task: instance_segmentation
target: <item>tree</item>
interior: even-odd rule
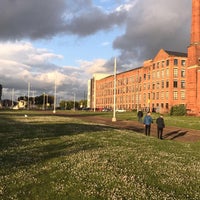
[[[181,116],[186,115],[187,111],[186,110],[186,106],[182,104],[178,105],[176,105],[172,107],[170,111],[170,115]]]

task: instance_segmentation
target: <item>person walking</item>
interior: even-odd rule
[[[152,122],[153,124],[153,118],[152,120],[151,114],[149,111],[145,117],[144,118],[145,135],[147,136],[150,136],[151,126]]]
[[[163,135],[162,137],[163,133],[163,128],[165,128],[165,123],[163,117],[163,115],[161,115],[156,119],[157,129],[157,135],[158,139],[163,139]]]
[[[140,109],[137,114],[138,120],[138,122],[142,123],[143,113],[142,109],[141,111]]]

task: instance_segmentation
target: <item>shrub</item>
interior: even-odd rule
[[[180,105],[176,105],[172,107],[170,111],[170,115],[181,116],[186,115],[186,109],[185,105],[181,104]]]

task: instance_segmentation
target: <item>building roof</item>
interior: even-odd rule
[[[183,57],[187,57],[187,53],[178,52],[165,50],[166,53],[172,56]]]

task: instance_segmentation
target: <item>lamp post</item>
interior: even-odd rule
[[[11,105],[13,109],[14,103],[14,87],[12,90],[11,101],[12,101],[12,105]]]
[[[75,113],[76,105],[75,107],[76,99],[76,93],[74,91],[74,111]]]
[[[94,112],[96,112],[96,76],[94,76]]]
[[[55,115],[56,111],[56,78],[57,74],[56,72],[55,77],[54,90],[54,107],[53,112]]]
[[[45,91],[43,94],[43,110],[45,110]]]
[[[27,104],[27,108],[29,111],[30,105],[29,99],[30,97],[30,82],[28,82],[28,91]]]
[[[112,122],[116,122],[116,59],[115,57],[114,64],[114,92],[113,107],[113,113]]]
[[[138,77],[137,84],[137,113],[139,110],[139,88],[140,80],[139,73],[139,69],[138,71],[138,75],[137,79]]]

